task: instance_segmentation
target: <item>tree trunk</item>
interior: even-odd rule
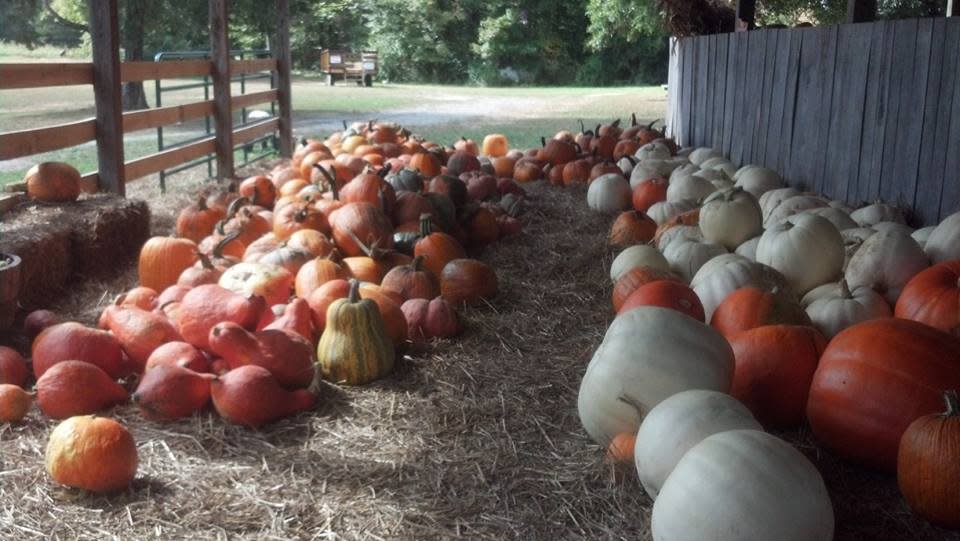
[[[126,2],[121,33],[121,43],[125,52],[124,61],[139,61],[144,60],[144,24],[147,0]],[[124,111],[145,109],[149,108],[146,99],[143,81],[125,82],[122,89],[122,106]]]

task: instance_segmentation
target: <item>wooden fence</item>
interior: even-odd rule
[[[93,63],[73,63],[0,64],[0,90],[90,84],[94,86],[96,118],[40,128],[0,133],[0,161],[62,149],[97,140],[99,170],[83,175],[84,187],[89,191],[97,189],[123,194],[125,183],[212,153],[217,155],[218,177],[233,177],[233,149],[266,134],[279,131],[281,154],[289,156],[292,150],[290,93],[289,0],[277,0],[277,33],[272,58],[237,60],[230,59],[228,28],[228,0],[210,0],[211,60],[190,60],[155,62],[120,62],[118,52],[117,11],[116,0],[90,0]],[[213,76],[214,96],[212,100],[124,113],[121,109],[120,95],[122,82],[165,79],[198,76]],[[128,161],[123,160],[123,134],[205,117],[215,117],[216,134],[206,138]],[[267,71],[276,72],[277,88],[238,96],[231,96],[230,80],[233,75]],[[279,116],[237,129],[233,129],[233,111],[256,104],[278,101]]]
[[[790,184],[854,204],[881,199],[911,209],[914,224],[931,224],[960,209],[960,17],[868,22],[816,28],[760,30],[677,39],[671,42],[669,80],[668,129],[682,146],[714,146],[738,164],[759,163],[779,171]]]

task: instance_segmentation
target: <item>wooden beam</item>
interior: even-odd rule
[[[291,63],[291,55],[289,33],[289,0],[276,0],[277,34],[274,41],[273,56],[277,63],[276,87],[277,93],[279,125],[279,149],[282,157],[291,157],[293,152],[292,123]]]
[[[81,176],[80,186],[82,191],[85,193],[95,193],[99,191],[99,174],[95,171]]]
[[[88,119],[80,121],[41,128],[0,133],[0,160],[7,160],[61,149],[84,143],[96,139],[96,126],[95,119]]]
[[[130,161],[125,164],[127,181],[131,181],[184,163],[188,161],[215,152],[215,137],[210,137],[182,146],[173,148],[152,154]]]
[[[240,145],[277,130],[279,123],[279,118],[274,118],[255,124],[253,124],[239,129],[234,132],[234,140],[236,144]]]
[[[0,64],[0,89],[13,89],[74,85],[93,84],[93,63],[21,63],[19,64]]]
[[[870,22],[876,20],[877,8],[877,0],[847,0],[847,6],[846,23]]]
[[[119,47],[119,32],[117,12],[117,0],[89,0],[90,24],[90,33],[92,41],[93,73],[93,81],[96,111],[96,133],[98,160],[98,172],[101,190],[125,196],[124,158]]]
[[[209,14],[213,88],[214,88],[214,122],[216,130],[215,148],[217,156],[217,176],[221,179],[234,177],[233,142],[232,137],[231,82],[231,60],[230,56],[228,0],[209,0]]]
[[[960,17],[960,0],[947,0],[946,17]]]
[[[163,61],[136,61],[124,62],[121,66],[121,78],[123,82],[165,79],[209,75],[212,70],[211,61],[203,59],[195,60]]]
[[[736,13],[735,30],[738,32],[750,30],[755,28],[755,0],[737,0]]]
[[[233,110],[237,110],[257,104],[273,101],[278,99],[278,89],[272,89],[233,97],[232,96],[231,103]]]
[[[232,60],[230,63],[232,75],[248,74],[276,70],[277,62],[274,58],[262,58],[258,59]]]
[[[124,113],[123,118],[123,129],[125,133],[167,125],[176,124],[210,115],[214,113],[214,100],[209,100],[187,104],[155,108],[151,109]]]

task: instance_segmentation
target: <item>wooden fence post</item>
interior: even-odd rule
[[[846,23],[870,22],[876,19],[877,7],[877,0],[848,0],[847,7]]]
[[[293,149],[292,134],[292,120],[291,103],[292,99],[290,74],[291,68],[291,58],[289,34],[289,0],[276,0],[277,35],[273,45],[273,55],[277,62],[277,83],[279,114],[280,155],[286,157],[291,157]]]
[[[215,149],[216,150],[217,176],[221,179],[234,177],[233,133],[233,119],[231,103],[231,87],[229,25],[228,0],[209,0],[209,14],[212,72],[214,99]]]
[[[90,30],[92,42],[93,81],[96,115],[96,135],[98,163],[99,189],[123,196],[125,191],[124,157],[119,46],[119,36],[117,0],[89,0]]]
[[[735,31],[740,32],[749,30],[755,28],[755,0],[738,0],[736,7]]]

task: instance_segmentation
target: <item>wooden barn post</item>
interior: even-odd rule
[[[119,46],[119,33],[117,0],[89,0],[90,32],[92,44],[93,81],[96,115],[96,135],[98,162],[99,190],[125,195],[124,157]]]
[[[279,113],[279,124],[280,154],[285,157],[291,157],[293,152],[292,129],[292,117],[291,104],[292,100],[291,87],[291,57],[289,33],[289,0],[276,0],[277,35],[273,45],[273,55],[277,62],[277,86]]]
[[[960,0],[947,0],[946,17],[960,17]]]
[[[233,125],[231,101],[231,87],[229,25],[228,0],[209,0],[209,14],[212,73],[214,96],[215,145],[217,169],[217,177],[221,179],[234,177],[233,135]]]

